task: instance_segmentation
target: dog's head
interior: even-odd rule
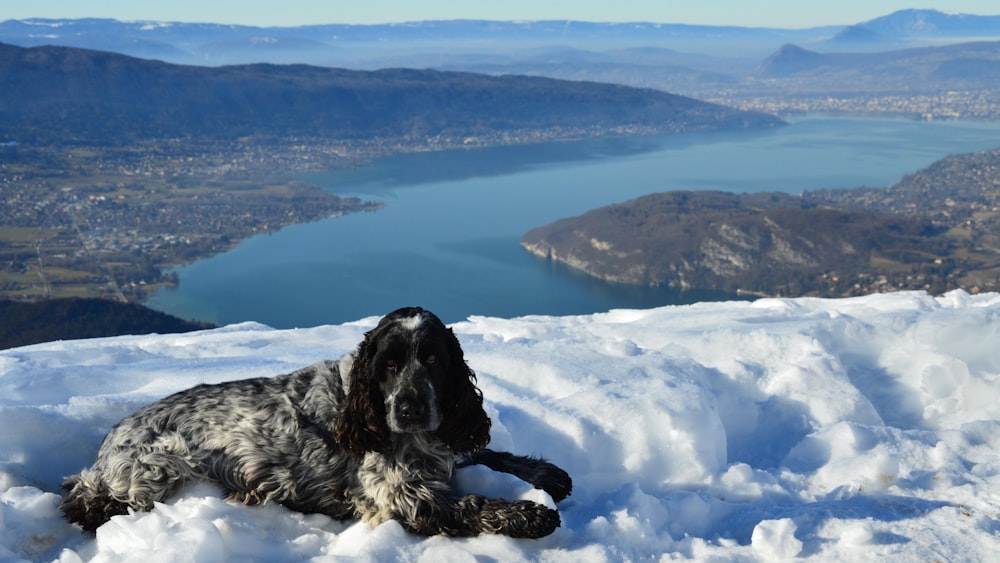
[[[396,310],[382,318],[376,327],[367,333],[357,352],[351,369],[347,403],[337,420],[336,438],[341,447],[360,457],[369,451],[382,451],[391,433],[433,432],[456,453],[478,451],[488,443],[491,423],[482,406],[482,396],[475,384],[475,374],[467,365],[457,338],[433,313],[420,308],[413,307]]]

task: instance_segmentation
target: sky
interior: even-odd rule
[[[918,0],[840,0],[836,2],[809,0],[774,0],[752,2],[747,0],[614,0],[505,0],[498,2],[459,0],[382,0],[318,2],[311,0],[174,0],[170,1],[70,0],[0,0],[0,19],[101,17],[130,21],[141,20],[174,21],[269,26],[289,26],[332,23],[368,24],[443,19],[533,20],[556,19],[607,22],[633,21],[762,27],[802,28],[823,25],[843,25],[862,22],[906,8],[936,9],[945,12],[990,15],[1000,15],[1000,3],[995,0],[941,0],[929,2]]]

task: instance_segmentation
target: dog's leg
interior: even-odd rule
[[[139,511],[151,511],[155,503],[165,500],[178,490],[185,482],[196,476],[195,463],[185,445],[173,436],[166,435],[153,446],[145,446],[138,451],[127,450],[105,454],[92,468],[83,471],[80,475],[68,478],[62,486],[67,492],[60,506],[68,521],[78,523],[86,530],[93,531],[113,516],[128,513],[129,508]]]
[[[114,516],[128,513],[128,505],[113,498],[103,483],[95,476],[93,472],[88,470],[77,476],[73,476],[66,479],[62,486],[66,493],[59,506],[63,512],[67,521],[79,524],[85,531],[94,532],[101,525]]]
[[[516,455],[506,452],[499,452],[488,449],[484,449],[476,453],[466,455],[460,466],[477,465],[483,465],[493,470],[513,475],[548,493],[555,502],[559,502],[568,496],[572,490],[572,479],[566,472],[557,466],[543,459]]]
[[[560,524],[560,517],[557,511],[531,501],[510,501],[502,499],[491,499],[478,495],[471,494],[455,499],[446,500],[439,496],[434,503],[423,501],[407,514],[395,513],[394,517],[410,532],[427,536],[440,535],[466,537],[484,534],[501,534],[519,538],[540,538],[551,534]],[[366,519],[372,525],[377,521]]]
[[[510,501],[502,499],[490,499],[477,495],[466,495],[458,501],[459,513],[481,533],[503,534],[511,537],[537,539],[551,534],[561,523],[558,512],[535,502],[522,500],[518,501]]]
[[[412,524],[404,523],[412,531],[429,535],[439,534],[467,536],[485,533],[501,534],[521,538],[540,538],[551,534],[561,524],[559,513],[538,503],[524,500],[512,501],[501,499],[491,499],[470,493],[458,499],[454,504],[456,510],[453,514],[448,510],[418,510],[417,514],[437,514],[431,518],[416,518]],[[545,491],[558,503],[572,491],[572,480],[565,471],[551,463],[541,459],[484,449],[477,453],[465,455],[460,466],[479,464],[494,470],[513,475]]]

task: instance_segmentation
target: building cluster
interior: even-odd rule
[[[926,120],[943,119],[1000,120],[1000,92],[982,91],[949,91],[936,94],[866,94],[832,95],[770,95],[750,96],[735,92],[723,92],[710,97],[709,101],[747,110],[752,110],[781,115],[816,113],[873,116],[897,116]]]

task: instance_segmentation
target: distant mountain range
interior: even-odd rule
[[[988,118],[998,113],[988,107],[998,90],[992,43],[1000,41],[1000,16],[957,14],[915,9],[898,11],[866,22],[801,29],[685,25],[674,23],[602,23],[571,21],[502,21],[456,20],[374,25],[327,24],[295,27],[263,27],[167,22],[126,22],[102,19],[47,20],[35,19],[0,21],[0,42],[21,46],[59,45],[114,52],[177,64],[215,66],[259,63],[298,64],[360,70],[408,68],[501,75],[513,74],[651,88],[733,106],[771,111],[812,111],[950,117]],[[924,96],[964,90],[963,97],[931,106],[882,100],[873,105],[866,97],[886,95]],[[970,47],[948,49],[962,42]]]
[[[454,20],[372,25],[325,24],[294,27],[261,27],[213,24],[146,21],[127,22],[105,19],[29,19],[0,21],[0,41],[21,46],[57,45],[103,50],[178,63],[217,65],[261,62],[284,63],[291,62],[360,68],[391,65],[414,54],[427,61],[430,55],[443,55],[454,62],[466,54],[503,54],[520,58],[520,51],[555,45],[580,49],[605,50],[638,46],[662,46],[691,51],[740,57],[771,51],[783,43],[857,48],[860,38],[867,47],[919,45],[926,41],[965,40],[1000,36],[1000,16],[947,14],[932,10],[903,10],[865,22],[800,29],[689,25],[678,23],[600,23],[577,21],[506,21]],[[449,47],[464,45],[459,54]]]
[[[239,137],[358,139],[446,136],[453,138],[551,131],[567,136],[636,129],[648,132],[684,131],[776,126],[782,122],[770,115],[740,111],[659,91],[606,84],[517,76],[490,76],[461,72],[395,69],[359,71],[298,65],[251,65],[208,67],[169,64],[100,51],[51,46],[28,48],[0,44],[0,141],[127,143],[138,139],[165,138],[235,139]]]
[[[936,10],[920,9],[909,9],[899,11],[859,24],[860,26],[887,37],[905,38],[919,37],[936,38],[940,37],[969,38],[996,36],[1000,28],[1000,15],[947,14]]]
[[[347,66],[389,55],[415,51],[425,54],[446,50],[449,45],[464,44],[473,52],[490,52],[555,45],[583,48],[656,44],[666,42],[743,42],[768,41],[772,43],[799,42],[832,36],[840,27],[793,30],[647,23],[598,23],[575,21],[528,21],[524,22],[471,20],[425,21],[400,24],[363,25],[333,24],[293,27],[267,27],[169,22],[126,22],[104,19],[49,20],[29,19],[0,22],[0,41],[23,46],[58,45],[114,51],[137,56],[190,64],[233,64],[257,62],[295,62]]]

